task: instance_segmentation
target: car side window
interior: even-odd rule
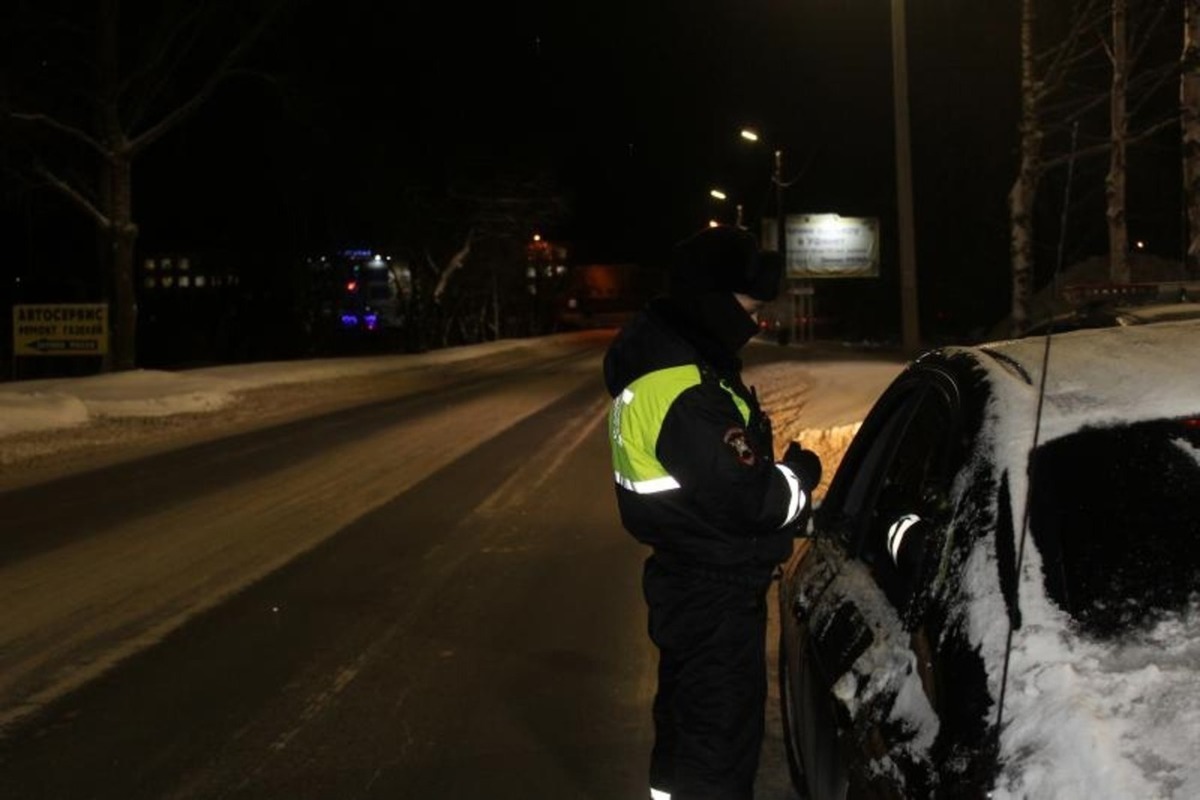
[[[908,378],[902,378],[887,390],[868,415],[842,460],[817,515],[817,526],[820,532],[834,540],[851,556],[859,552],[871,514],[878,485],[924,389],[921,381]]]
[[[842,512],[850,517],[859,518],[870,511],[877,477],[881,472],[883,465],[887,463],[898,439],[903,431],[915,403],[914,397],[911,396],[897,404],[894,412],[885,420],[874,434],[870,445],[855,468],[854,475],[842,500]]]
[[[859,555],[870,567],[873,576],[895,606],[903,611],[916,587],[924,561],[926,540],[942,515],[948,475],[948,460],[956,432],[954,409],[947,395],[936,386],[929,386],[921,395],[874,487],[874,494]]]

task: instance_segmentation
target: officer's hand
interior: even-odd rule
[[[782,461],[795,472],[803,488],[810,493],[817,487],[820,482],[822,474],[822,465],[819,457],[815,452],[805,449],[797,442],[792,441],[785,452]]]

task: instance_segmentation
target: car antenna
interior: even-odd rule
[[[1053,304],[1058,292],[1058,280],[1063,268],[1065,239],[1079,124],[1077,119],[1072,126],[1071,145],[1067,165],[1067,172],[1055,269],[1053,274],[1050,304],[1050,318],[1045,335],[1034,427],[1021,527],[1015,567],[1017,589],[1014,593],[1014,603],[1019,603],[1019,586],[1029,522],[1030,501],[1034,477],[1034,461],[1032,457],[1038,446],[1051,343],[1054,330]],[[995,727],[995,753],[999,755],[999,741],[1002,729],[1004,705],[1007,687],[1014,631],[1016,626],[1013,614],[1009,614],[1003,666]]]

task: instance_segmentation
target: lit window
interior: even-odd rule
[[[163,288],[171,288],[174,284],[174,276],[164,276],[162,279],[162,284]]]
[[[178,283],[181,288],[186,288],[190,287],[190,277],[185,275],[186,276],[180,276]]]
[[[203,275],[197,275],[194,279],[194,284],[197,288],[201,288],[205,287],[206,283],[206,277]]]
[[[179,266],[180,271],[186,271],[190,269],[190,259],[186,257],[180,259]]]
[[[146,271],[154,271],[157,265],[155,259],[149,258],[144,260],[144,267]]]
[[[164,271],[171,270],[173,266],[172,260],[168,258],[161,259],[161,267]]]

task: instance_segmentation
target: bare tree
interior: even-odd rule
[[[1072,115],[1049,109],[1049,101],[1068,87],[1068,77],[1095,47],[1093,38],[1089,36],[1097,18],[1104,16],[1100,0],[1080,0],[1070,18],[1065,34],[1050,48],[1040,51],[1036,43],[1037,3],[1033,0],[1021,0],[1020,46],[1021,94],[1021,116],[1019,124],[1019,161],[1016,179],[1009,193],[1011,270],[1012,274],[1011,323],[1013,335],[1021,333],[1027,326],[1033,289],[1034,267],[1034,213],[1039,183],[1052,162],[1044,150],[1047,133],[1054,119],[1064,123]]]
[[[1173,66],[1139,64],[1166,9],[1162,3],[1139,4],[1138,26],[1131,29],[1126,0],[1078,0],[1065,23],[1067,29],[1054,46],[1040,51],[1035,44],[1037,0],[1022,0],[1020,161],[1017,178],[1009,195],[1013,292],[1011,314],[1011,334],[1020,334],[1028,324],[1033,286],[1034,248],[1034,210],[1039,182],[1048,171],[1076,158],[1088,158],[1108,154],[1110,163],[1105,185],[1113,280],[1128,280],[1125,186],[1128,149],[1176,122],[1174,118],[1142,120],[1136,127],[1130,122],[1170,77]],[[1074,152],[1046,152],[1047,135],[1060,134],[1104,105],[1108,105],[1109,135]],[[1109,87],[1089,89],[1078,79],[1091,71],[1097,49],[1103,47],[1111,65]],[[1103,33],[1106,24],[1111,26],[1111,42]]]
[[[1110,94],[1110,165],[1106,180],[1107,215],[1111,279],[1118,283],[1128,283],[1130,278],[1128,255],[1128,233],[1126,213],[1126,163],[1129,121],[1127,111],[1127,98],[1129,59],[1127,32],[1127,0],[1112,0],[1112,37],[1109,54],[1112,65],[1112,82]]]
[[[435,303],[440,303],[450,279],[456,271],[462,268],[470,253],[474,230],[469,230],[461,247],[452,254],[447,264],[439,272],[438,281],[433,292],[433,299]]]
[[[409,212],[396,233],[414,255],[413,287],[410,302],[408,346],[422,349],[517,333],[510,320],[516,317],[512,309],[528,299],[525,248],[531,235],[562,219],[567,205],[554,179],[529,167],[512,175],[459,176],[449,188],[436,190],[409,186],[404,202]]]
[[[93,41],[94,57],[82,60],[80,71],[53,82],[29,81],[30,87],[19,86],[0,107],[0,116],[33,129],[29,167],[36,177],[90,217],[105,241],[105,294],[113,305],[112,368],[129,369],[136,364],[136,309],[133,277],[134,247],[138,232],[133,209],[133,168],[138,155],[193,115],[232,74],[286,0],[271,0],[240,36],[206,52],[200,43],[206,31],[230,26],[230,15],[213,3],[154,6],[160,15],[153,25],[140,17],[132,20],[151,34],[138,42],[121,33],[130,20],[123,19],[121,0],[97,0],[91,20],[46,19],[44,25],[67,29]]]
[[[1019,124],[1020,156],[1017,177],[1009,193],[1011,270],[1012,275],[1011,322],[1014,336],[1026,328],[1033,281],[1033,207],[1042,170],[1041,161],[1044,136],[1038,120],[1038,108],[1044,94],[1043,85],[1037,75],[1034,56],[1033,29],[1035,18],[1034,0],[1022,0],[1020,35],[1021,93],[1021,119]]]
[[[1110,260],[1110,279],[1117,283],[1128,283],[1130,279],[1126,194],[1127,154],[1130,146],[1176,121],[1172,118],[1148,121],[1135,130],[1131,124],[1131,117],[1151,94],[1164,85],[1175,66],[1151,65],[1145,68],[1141,63],[1151,39],[1164,17],[1167,5],[1157,2],[1139,7],[1142,12],[1135,20],[1130,18],[1128,0],[1112,0],[1111,15],[1111,39],[1106,48],[1111,65],[1109,157],[1110,165],[1106,180],[1106,207]]]
[[[1181,61],[1180,94],[1181,128],[1183,156],[1183,186],[1188,225],[1186,260],[1190,276],[1200,275],[1200,0],[1184,0],[1183,50]]]

